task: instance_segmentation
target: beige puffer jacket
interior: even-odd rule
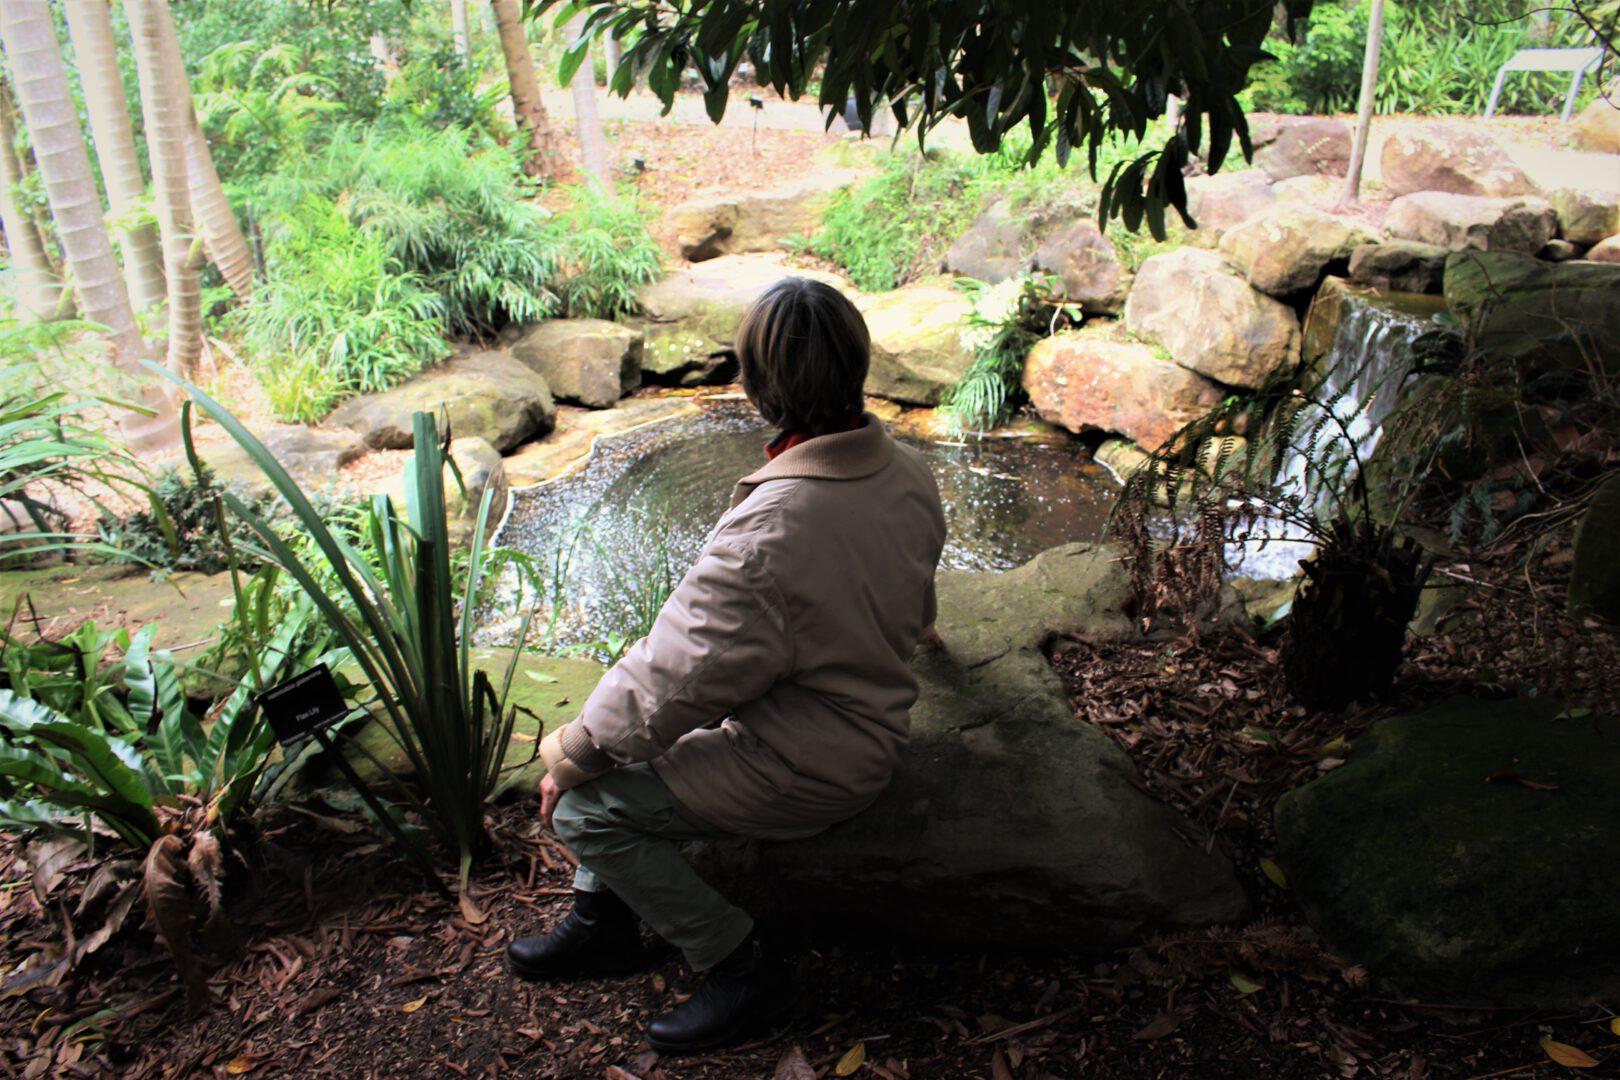
[[[868,414],[862,427],[801,442],[741,481],[700,557],[666,602],[653,627],[603,678],[576,719],[542,741],[542,756],[560,788],[575,787],[618,765],[649,760],[680,801],[697,815],[727,831],[765,839],[808,836],[867,807],[887,785],[906,738],[917,685],[908,663],[919,636],[934,620],[934,576],[946,530],[936,484],[919,453],[894,441],[877,418]]]

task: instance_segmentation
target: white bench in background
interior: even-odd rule
[[[1484,117],[1489,118],[1494,115],[1507,75],[1515,71],[1571,72],[1572,76],[1561,117],[1564,122],[1569,121],[1581,83],[1586,73],[1594,69],[1602,62],[1605,50],[1601,47],[1575,49],[1563,48],[1537,48],[1520,50],[1499,69]]]

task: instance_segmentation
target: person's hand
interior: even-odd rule
[[[553,815],[562,793],[549,773],[542,778],[539,788],[540,807],[542,820],[545,827],[554,831],[553,820]]]

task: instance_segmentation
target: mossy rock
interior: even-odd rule
[[[1577,1002],[1620,992],[1620,921],[1614,917],[1613,897],[1620,893],[1620,862],[1613,853],[1614,824],[1620,821],[1620,724],[1544,701],[1455,698],[1422,712],[1384,720],[1358,742],[1346,765],[1284,796],[1275,809],[1280,861],[1292,889],[1332,949],[1408,996],[1480,1005]]]
[[[1583,516],[1575,537],[1574,560],[1568,592],[1570,612],[1577,617],[1596,616],[1620,623],[1620,562],[1614,558],[1614,538],[1620,534],[1620,475],[1611,475],[1598,489],[1589,508]]]

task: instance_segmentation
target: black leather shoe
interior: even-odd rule
[[[648,1041],[660,1054],[673,1055],[712,1049],[736,1043],[786,1015],[794,1003],[796,991],[787,965],[764,946],[756,932],[710,972],[691,998],[649,1023]]]
[[[628,974],[648,967],[648,957],[641,940],[638,919],[625,903],[611,892],[585,892],[576,890],[573,910],[546,935],[516,939],[507,948],[508,963],[515,974],[526,979],[565,978],[583,976]]]

